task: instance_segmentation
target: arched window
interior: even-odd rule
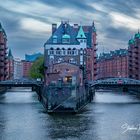
[[[62,37],[62,43],[67,44],[71,43],[70,42],[70,35],[66,34],[65,33]]]
[[[56,50],[56,54],[59,55],[61,55],[61,51],[60,48],[57,48]]]

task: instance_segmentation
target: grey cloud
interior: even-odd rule
[[[92,23],[93,18],[95,21],[95,25],[97,29],[98,38],[99,46],[97,47],[102,48],[100,44],[109,50],[114,48],[115,49],[119,46],[115,44],[113,44],[114,39],[116,43],[118,43],[120,47],[126,48],[128,40],[134,32],[131,30],[122,27],[118,28],[114,27],[112,23],[113,22],[109,14],[111,12],[116,12],[120,13],[134,17],[136,17],[136,9],[139,9],[140,4],[140,0],[126,0],[128,1],[119,0],[113,1],[115,0],[81,0],[83,1],[77,0],[38,0],[36,1],[41,2],[46,5],[49,5],[57,9],[58,11],[64,8],[68,8],[73,10],[77,13],[71,16],[67,15],[64,15],[63,19],[69,19],[71,23],[72,22],[78,22],[78,23],[82,22],[82,24],[87,24]],[[25,53],[31,53],[37,51],[41,51],[43,45],[49,35],[47,33],[45,38],[43,33],[41,37],[36,36],[34,35],[31,39],[30,35],[20,28],[20,24],[19,23],[22,18],[32,18],[50,24],[52,23],[52,20],[49,18],[53,19],[53,22],[56,22],[60,21],[61,22],[62,17],[63,16],[59,15],[58,16],[53,13],[53,11],[46,11],[46,17],[44,16],[44,12],[42,16],[36,14],[36,15],[15,12],[7,9],[5,9],[0,6],[0,20],[6,31],[8,38],[8,45],[13,51],[15,56],[19,56],[23,58]],[[102,11],[96,9],[89,4],[92,3],[96,3],[100,5],[105,7],[105,9],[101,10]],[[88,14],[93,14],[93,17],[89,17]],[[18,0],[21,4],[22,3],[24,2],[22,0]],[[13,1],[17,1],[17,0],[13,0]]]

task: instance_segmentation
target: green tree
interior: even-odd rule
[[[38,58],[33,64],[30,70],[29,74],[31,78],[35,79],[39,78],[43,79],[44,77],[44,57],[42,56]]]

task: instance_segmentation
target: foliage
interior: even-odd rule
[[[42,56],[38,58],[33,64],[30,70],[29,74],[31,78],[35,79],[39,78],[43,79],[44,77],[44,57]]]

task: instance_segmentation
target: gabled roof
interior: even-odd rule
[[[50,35],[52,36],[47,40],[46,44],[53,44],[53,36],[57,36],[57,44],[63,44],[62,41],[62,36],[66,34],[70,36],[70,43],[68,44],[73,45],[80,44],[76,39],[77,32],[71,25],[67,23],[67,25],[66,27],[64,23],[61,23],[59,27],[57,29],[53,34],[54,35]]]
[[[56,42],[55,45],[57,45],[62,44],[63,46],[62,39],[62,37],[66,35],[67,35],[71,38],[70,39],[69,45],[78,45],[80,44],[78,40],[77,41],[77,36],[80,37],[81,37],[80,34],[82,34],[82,37],[87,39],[87,47],[92,47],[92,40],[91,42],[92,38],[91,40],[92,36],[93,28],[95,28],[95,27],[91,25],[92,26],[86,25],[88,26],[78,26],[77,24],[77,27],[75,27],[69,24],[68,22],[66,23],[61,22],[60,26],[56,29],[56,30],[50,37],[45,44],[45,45],[50,44],[48,45],[53,44],[54,44],[53,42],[54,41],[52,40],[57,38],[57,44]],[[79,36],[78,34],[79,32]]]

